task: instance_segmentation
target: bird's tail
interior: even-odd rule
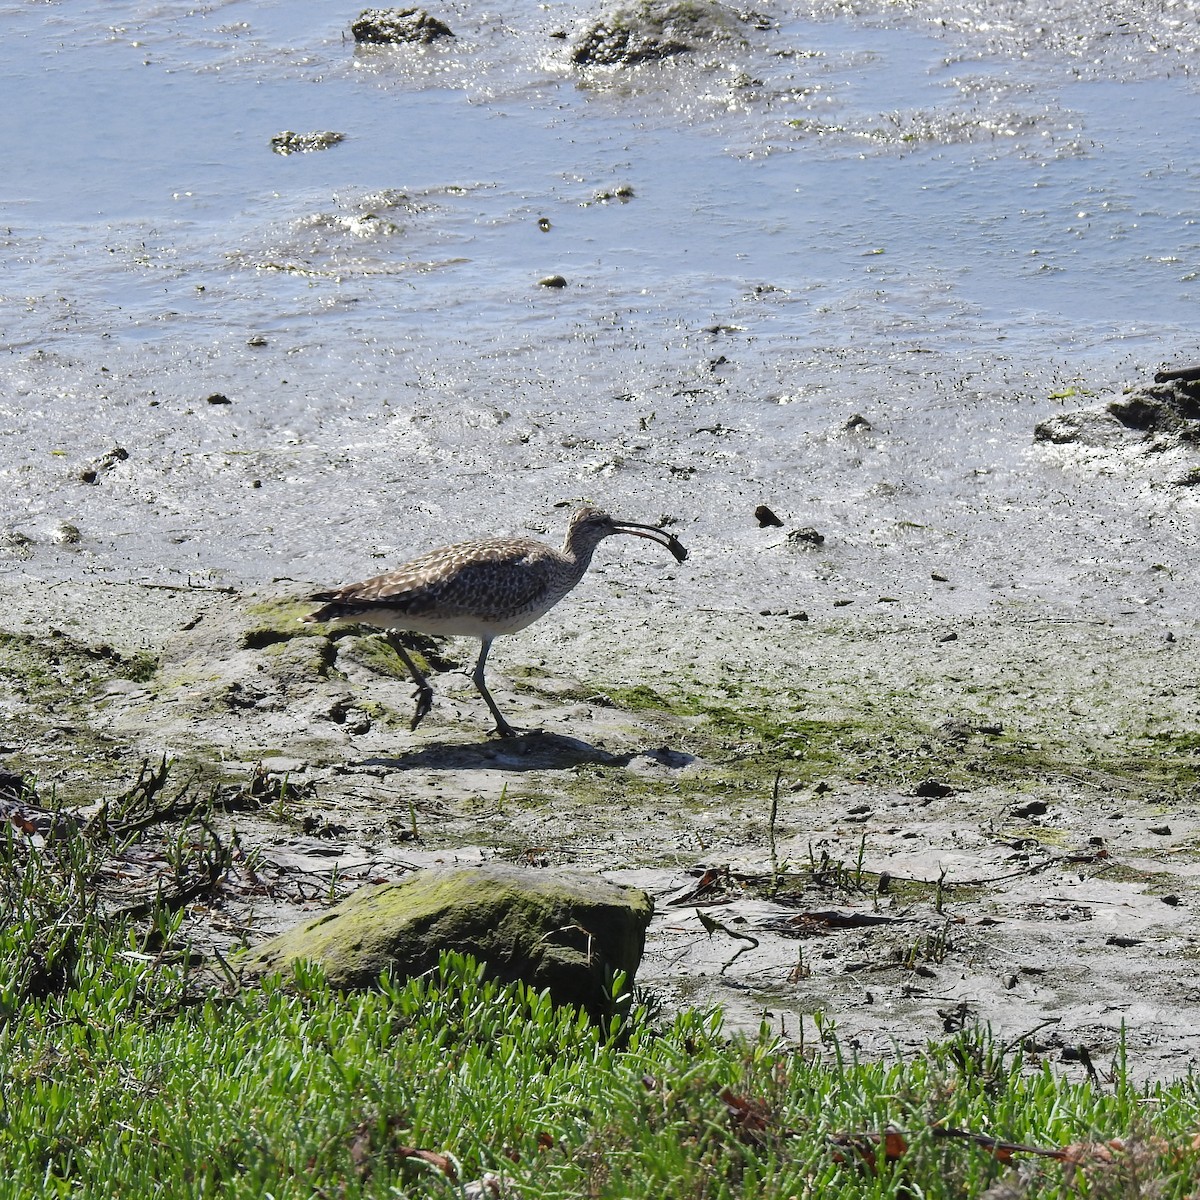
[[[315,603],[322,603],[322,607],[300,618],[301,623],[317,623],[331,620],[342,614],[342,606],[335,601],[333,592],[326,591],[313,594],[308,599]]]

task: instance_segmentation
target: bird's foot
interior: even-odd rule
[[[545,731],[539,727],[530,729],[513,727],[506,721],[498,721],[494,731],[497,736],[508,739],[513,738],[542,735]]]
[[[427,684],[417,686],[413,694],[416,704],[414,714],[410,723],[410,730],[415,731],[423,719],[431,711],[433,700],[433,689]]]

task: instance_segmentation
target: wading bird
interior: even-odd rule
[[[485,664],[494,638],[524,629],[554,606],[580,582],[600,541],[611,535],[627,534],[652,540],[666,547],[680,563],[688,554],[675,536],[659,527],[622,520],[596,508],[583,507],[572,516],[561,551],[529,537],[503,537],[467,542],[433,550],[389,572],[336,590],[317,593],[310,598],[323,605],[303,621],[366,625],[382,629],[414,679],[416,707],[410,727],[415,730],[432,706],[433,690],[396,635],[403,630],[431,635],[459,635],[479,638],[482,646],[471,678],[496,721],[496,733],[507,738],[518,734],[500,712],[485,683]]]

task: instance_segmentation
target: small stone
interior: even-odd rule
[[[854,431],[869,432],[872,428],[870,422],[860,414],[855,413],[845,423],[843,427],[844,431]]]
[[[578,66],[628,66],[649,61],[665,59],[688,51],[692,48],[685,42],[656,34],[650,30],[637,30],[607,25],[601,22],[589,29],[577,42],[571,52],[571,61]]]
[[[790,531],[787,536],[787,541],[790,545],[803,546],[820,546],[824,544],[826,538],[813,527],[804,527]]]
[[[608,6],[596,22],[582,32],[573,44],[570,60],[581,66],[604,65],[626,67],[649,61],[659,60],[702,47],[746,43],[742,27],[755,19],[752,15],[736,11],[723,0],[640,0],[637,4],[616,4]]]
[[[213,393],[206,398],[206,402],[211,405],[217,406],[222,405],[231,405],[232,401],[226,396],[220,393]]]
[[[615,200],[625,203],[635,197],[634,189],[628,185],[618,185],[612,189],[602,189],[596,192],[593,197],[593,203],[606,203]]]
[[[327,149],[343,141],[346,134],[334,131],[319,131],[299,134],[291,131],[285,131],[271,138],[271,147],[274,153],[286,156],[295,153],[308,153]]]
[[[765,505],[759,505],[754,512],[754,516],[760,527],[782,527],[783,523],[780,519],[770,508]]]
[[[128,451],[121,447],[116,447],[93,463],[91,466],[80,471],[77,477],[80,482],[91,484],[97,483],[102,472],[110,470],[118,463],[127,460],[129,456]]]
[[[954,788],[936,779],[927,779],[916,786],[912,795],[919,798],[944,798],[954,794]]]
[[[937,639],[939,643],[946,643],[958,640],[959,635],[953,630],[942,635]]]
[[[1045,801],[1035,800],[1020,806],[1016,807],[1012,810],[1012,815],[1019,818],[1024,819],[1037,816],[1041,816],[1047,813],[1049,806]]]
[[[1159,836],[1170,836],[1172,832],[1170,826],[1166,824],[1152,827],[1147,830],[1151,834]]]
[[[567,281],[564,276],[557,274],[542,277],[538,282],[538,286],[546,288],[560,289],[567,287]]]
[[[57,545],[78,545],[82,539],[81,530],[75,525],[64,521],[57,525],[51,535],[51,540]]]

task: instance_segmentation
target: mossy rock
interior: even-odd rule
[[[546,871],[489,863],[479,867],[426,869],[400,882],[362,889],[327,913],[279,935],[253,952],[245,966],[252,976],[286,970],[303,959],[319,963],[332,986],[345,990],[374,987],[384,971],[396,978],[416,976],[435,968],[443,951],[458,951],[486,964],[491,975],[503,982],[522,981],[539,990],[547,989],[556,1003],[577,1005],[599,1019],[611,1012],[610,982],[614,972],[623,971],[631,983],[640,962],[654,903],[645,892],[579,873]]]
[[[365,9],[350,27],[356,42],[379,44],[428,44],[440,39],[455,36],[445,23],[416,7],[400,9]]]
[[[580,66],[614,65],[629,66],[644,62],[664,59],[693,50],[698,46],[734,38],[741,41],[739,16],[717,0],[637,0],[630,4],[619,4],[610,8],[585,29],[572,47],[571,61]]]

